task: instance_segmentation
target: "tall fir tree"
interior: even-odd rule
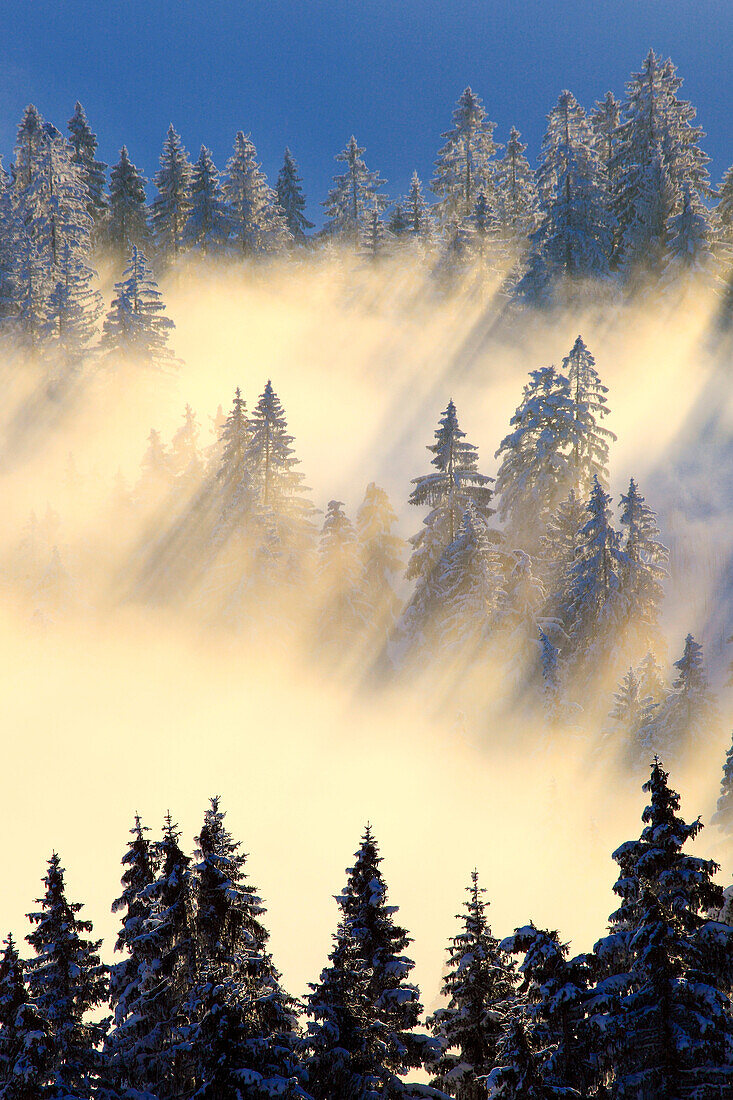
[[[694,124],[696,110],[677,95],[682,82],[670,60],[664,61],[650,49],[639,72],[633,73],[627,85],[616,149],[612,158],[611,169],[614,180],[614,207],[618,223],[615,264],[628,272],[638,267],[646,277],[659,275],[665,262],[670,219],[681,210],[685,187],[699,199],[709,194],[707,164],[709,159],[698,146],[704,132]]]
[[[168,129],[154,181],[157,193],[152,205],[151,220],[157,250],[164,260],[176,261],[183,247],[183,236],[187,220],[191,210],[191,196],[192,170],[189,158],[180,136],[171,123]]]
[[[595,359],[579,334],[569,354],[563,359],[562,367],[569,383],[576,427],[573,454],[576,487],[584,498],[589,494],[596,476],[605,489],[608,485],[609,445],[616,441],[616,436],[602,424],[609,412],[607,398],[608,388],[602,383],[595,364]]]
[[[364,625],[365,611],[362,600],[359,550],[354,526],[343,510],[343,502],[332,500],[328,502],[321,534],[318,559],[318,576],[320,592],[320,609],[318,627],[319,641],[326,650],[340,656],[352,649]]]
[[[48,1025],[30,998],[17,948],[12,936],[8,934],[0,961],[0,1097],[4,1100],[38,1100],[46,1094],[45,1088],[52,1059],[52,1053]]]
[[[305,212],[306,200],[301,186],[302,181],[298,173],[298,167],[289,148],[285,148],[284,161],[279,173],[276,188],[277,203],[284,216],[286,224],[293,241],[302,245],[306,239],[306,231],[315,227],[306,217]]]
[[[628,560],[627,592],[632,612],[632,627],[640,651],[648,651],[658,640],[659,622],[664,594],[663,583],[668,574],[665,566],[669,559],[669,551],[660,541],[660,533],[655,512],[647,505],[632,477],[627,494],[621,496],[621,524],[626,532],[623,548]]]
[[[583,110],[569,91],[563,91],[549,115],[537,177],[542,220],[532,239],[532,248],[527,271],[517,287],[517,294],[534,303],[543,304],[555,301],[557,284],[572,298],[584,281],[602,279],[608,276],[613,237],[613,219],[610,211],[606,174],[595,148],[591,127]]]
[[[109,216],[106,228],[106,239],[109,246],[116,255],[127,258],[133,246],[145,252],[151,247],[152,242],[145,189],[146,180],[130,159],[126,146],[122,145],[118,163],[112,167],[110,174]]]
[[[579,443],[575,407],[567,377],[551,366],[530,372],[529,382],[524,386],[522,401],[510,420],[511,431],[502,441],[495,454],[501,461],[496,482],[499,518],[505,523],[508,538],[512,544],[534,553],[550,518],[574,483],[573,455]]]
[[[367,619],[375,644],[386,641],[391,634],[397,618],[400,602],[395,586],[403,568],[405,542],[392,530],[397,523],[397,517],[385,490],[371,482],[366,489],[364,498],[357,512],[356,522],[361,568],[361,591]]]
[[[729,1091],[733,1073],[728,1054],[731,1038],[730,1003],[721,969],[723,955],[731,941],[731,930],[709,921],[707,913],[722,906],[723,890],[712,881],[718,864],[683,852],[683,848],[703,828],[699,820],[687,824],[679,815],[680,801],[658,759],[644,788],[651,800],[642,816],[645,826],[639,840],[622,844],[612,856],[619,866],[619,877],[614,887],[622,903],[610,918],[610,933],[593,948],[602,975],[591,993],[589,1029],[595,1038],[599,1069],[612,1077],[614,1096],[649,1100],[662,1096],[674,1098]]]
[[[332,952],[318,984],[311,987],[307,1008],[310,1019],[307,1044],[310,1055],[308,1088],[314,1100],[330,1100],[332,1096],[377,1097],[394,1100],[411,1095],[409,1088],[402,1075],[425,1064],[435,1048],[427,1036],[415,1032],[421,1011],[418,988],[408,980],[414,964],[404,953],[411,940],[405,930],[393,921],[398,908],[387,903],[387,887],[380,869],[382,858],[368,825],[343,892],[336,898],[341,917]]]
[[[78,917],[83,904],[69,902],[66,896],[64,872],[57,854],[53,852],[44,881],[44,897],[37,900],[41,908],[28,916],[34,928],[26,938],[35,951],[35,957],[27,963],[29,992],[33,1003],[49,1027],[51,1054],[47,1096],[62,1100],[89,1100],[101,1082],[102,1064],[98,1048],[105,1031],[105,1021],[89,1019],[89,1014],[105,1002],[107,994],[107,969],[99,960],[101,942],[86,938],[92,931],[92,923]]]
[[[711,820],[711,824],[715,825],[727,836],[733,833],[733,742],[727,752],[725,761],[723,766],[720,793],[717,803],[716,811]]]
[[[503,157],[498,160],[496,166],[496,221],[499,234],[511,251],[511,259],[515,262],[522,259],[528,247],[530,237],[538,227],[539,219],[538,196],[534,173],[525,155],[527,147],[516,128],[512,127]]]
[[[158,366],[174,364],[175,360],[168,344],[169,333],[175,327],[173,321],[164,315],[165,308],[161,294],[143,253],[133,246],[130,255],[129,265],[123,274],[122,280],[115,285],[115,295],[104,322],[102,340],[102,349],[110,355],[128,357],[138,362]]]
[[[408,579],[428,578],[442,551],[455,540],[463,515],[470,504],[478,515],[486,520],[494,512],[490,507],[493,478],[478,472],[478,448],[467,441],[466,433],[460,429],[455,405],[451,400],[441,417],[435,433],[436,442],[426,447],[432,455],[431,464],[435,468],[431,473],[412,479],[413,488],[408,503],[417,507],[429,506],[430,512],[423,522],[423,529],[409,540],[413,548],[406,575]]]
[[[227,203],[234,249],[241,255],[254,255],[273,251],[282,246],[290,236],[284,217],[278,206],[275,194],[269,186],[256,158],[257,154],[250,137],[239,130],[236,136],[233,153],[227,164],[224,191]]]
[[[484,1100],[486,1092],[485,1078],[496,1065],[498,1043],[501,1036],[501,1016],[514,996],[516,980],[511,961],[492,934],[486,915],[485,889],[479,886],[478,873],[473,871],[463,912],[455,918],[460,922],[460,931],[452,937],[448,949],[448,961],[442,989],[447,1005],[436,1010],[428,1022],[440,1044],[440,1058],[433,1068],[433,1086],[459,1100]]]
[[[381,213],[387,208],[387,199],[379,193],[385,182],[376,171],[368,169],[363,158],[365,148],[359,147],[353,134],[345,149],[335,156],[337,161],[346,165],[345,172],[334,177],[334,184],[323,204],[327,215],[324,233],[328,236],[342,238],[354,244],[358,243],[374,212]]]
[[[446,140],[438,154],[431,188],[438,197],[436,212],[441,224],[445,225],[456,219],[463,219],[470,215],[481,192],[485,195],[490,207],[494,205],[494,159],[497,147],[493,139],[495,124],[489,121],[480,98],[468,86],[460,96],[453,111],[452,126],[442,136]]]
[[[182,242],[186,247],[196,249],[203,255],[218,255],[226,249],[230,231],[230,223],[222,186],[219,177],[219,173],[213,161],[211,151],[202,144],[198,158],[191,171],[190,202],[191,206],[182,236]]]
[[[96,153],[98,144],[96,134],[92,131],[81,103],[76,101],[74,113],[68,124],[70,135],[69,141],[74,151],[73,160],[79,168],[87,194],[87,209],[94,226],[94,238],[98,237],[108,213],[108,202],[106,194],[106,164],[96,159]]]

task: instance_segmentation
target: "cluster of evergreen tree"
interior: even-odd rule
[[[101,346],[157,358],[164,352],[168,327],[148,261],[161,268],[187,255],[252,257],[299,252],[305,244],[329,250],[337,241],[372,260],[412,245],[437,274],[455,277],[470,271],[491,272],[507,294],[536,305],[579,299],[588,283],[596,295],[600,283],[623,285],[630,291],[684,284],[692,276],[717,287],[730,282],[733,256],[733,169],[727,170],[717,191],[710,185],[695,109],[678,95],[681,83],[673,64],[650,50],[639,72],[630,77],[622,103],[609,92],[588,114],[569,91],[563,91],[549,114],[536,171],[530,165],[519,132],[513,127],[504,148],[494,140],[494,128],[479,97],[468,87],[459,98],[436,160],[429,203],[416,173],[406,196],[388,200],[380,173],[368,167],[355,136],[335,158],[343,168],[324,202],[325,224],[313,235],[297,165],[288,148],[275,187],[269,185],[250,137],[239,131],[222,175],[205,145],[193,163],[172,124],[166,135],[149,203],[145,179],[123,146],[107,181],[107,166],[97,159],[97,138],[78,102],[65,137],[30,104],[20,123],[10,174],[0,168],[0,330],[34,353],[43,347],[74,363],[94,344],[101,308],[93,266],[95,254],[111,253],[124,272],[105,323]],[[730,284],[724,299],[733,304]]]
[[[338,902],[338,921],[327,963],[302,1003],[287,993],[268,947],[264,905],[246,875],[247,858],[228,830],[218,797],[206,811],[193,857],[182,851],[178,828],[167,815],[160,840],[153,841],[137,816],[123,857],[122,892],[112,907],[120,916],[116,964],[103,964],[90,921],[80,918],[81,904],[68,901],[60,857],[53,853],[27,940],[34,954],[23,960],[9,935],[0,962],[0,1095],[17,1100],[238,1100],[283,1097],[292,1100],[398,1100],[402,1098],[536,1100],[565,1097],[650,1100],[711,1100],[729,1095],[733,1085],[733,927],[724,918],[724,892],[713,880],[719,865],[684,851],[703,826],[680,817],[680,801],[657,757],[644,789],[649,795],[641,836],[616,849],[618,907],[610,916],[609,932],[586,954],[572,958],[557,932],[527,924],[499,942],[492,932],[479,876],[473,871],[456,932],[449,941],[441,1004],[420,1031],[422,1008],[407,949],[411,941],[389,900],[377,842],[367,826]],[[410,1072],[428,1070],[430,1086],[408,1081]]]

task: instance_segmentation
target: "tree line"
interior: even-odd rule
[[[210,800],[192,857],[180,847],[180,831],[168,814],[160,840],[153,840],[137,816],[122,860],[122,890],[112,909],[121,916],[115,949],[123,957],[110,967],[102,962],[91,922],[79,916],[83,905],[68,900],[60,856],[52,854],[27,939],[33,954],[24,960],[10,935],[0,962],[0,1095],[17,1100],[175,1100],[285,1097],[300,1100],[453,1097],[457,1100],[554,1100],[563,1097],[652,1100],[723,1099],[733,1086],[733,936],[731,899],[714,880],[718,864],[685,851],[702,827],[699,819],[686,823],[661,762],[656,757],[644,789],[648,796],[641,835],[612,853],[619,869],[609,929],[590,952],[571,957],[558,932],[526,924],[499,941],[490,930],[484,889],[475,870],[448,946],[440,1006],[424,1021],[419,989],[411,979],[410,937],[390,903],[376,837],[367,825],[337,904],[337,924],[324,968],[301,1001],[287,993],[270,951],[264,904],[247,876],[245,855],[228,830],[218,797]],[[407,1080],[418,1068],[430,1071],[430,1086]]]
[[[415,173],[407,195],[388,200],[382,175],[367,166],[363,149],[353,135],[336,159],[343,168],[322,204],[326,222],[315,234],[305,214],[306,201],[296,161],[288,149],[274,188],[262,171],[251,137],[239,130],[223,174],[204,145],[193,163],[173,125],[168,130],[154,179],[155,196],[148,202],[145,179],[123,146],[112,170],[97,158],[97,138],[78,102],[65,136],[31,104],[20,122],[10,173],[0,172],[0,331],[34,352],[44,349],[74,363],[96,346],[102,304],[93,268],[95,256],[109,253],[131,282],[117,285],[101,348],[156,355],[135,341],[137,311],[160,315],[151,263],[157,273],[186,256],[237,259],[282,255],[296,259],[344,246],[370,262],[394,253],[412,257],[448,284],[469,276],[480,284],[499,285],[505,299],[542,306],[596,298],[601,288],[632,294],[697,283],[716,288],[722,296],[721,320],[730,320],[733,303],[730,275],[733,240],[733,168],[728,169],[717,191],[711,184],[694,107],[679,97],[681,81],[673,64],[650,50],[640,70],[629,77],[623,102],[609,93],[588,112],[565,90],[549,113],[536,170],[530,164],[519,132],[513,127],[504,147],[494,141],[494,128],[479,97],[468,87],[459,97],[436,160],[430,199]]]

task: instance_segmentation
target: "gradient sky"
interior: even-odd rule
[[[733,158],[733,114],[731,110],[731,63],[733,59],[733,3],[729,0],[341,0],[134,0],[119,4],[108,0],[0,0],[0,149],[8,162],[22,110],[32,100],[46,117],[63,128],[78,97],[100,139],[100,157],[113,163],[123,142],[148,178],[154,173],[166,127],[173,120],[193,156],[205,142],[223,169],[237,128],[251,133],[266,172],[274,183],[286,143],[300,164],[312,219],[316,221],[334,170],[333,158],[353,132],[367,149],[366,162],[388,179],[390,196],[405,192],[413,168],[426,180],[457,96],[468,83],[480,94],[503,142],[511,125],[518,126],[536,157],[547,113],[565,86],[588,108],[610,88],[620,97],[630,71],[638,69],[649,46],[673,59],[685,81],[683,92],[698,108],[715,184]]]

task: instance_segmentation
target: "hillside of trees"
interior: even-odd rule
[[[694,775],[718,807],[709,825],[722,863],[733,835],[733,745],[728,749],[733,627],[729,398],[733,286],[733,168],[713,187],[694,107],[682,99],[675,65],[650,51],[618,103],[610,93],[587,110],[561,91],[533,166],[516,128],[499,143],[481,99],[468,87],[449,113],[432,180],[394,197],[354,136],[336,156],[338,168],[318,227],[306,217],[305,185],[290,149],[274,186],[263,175],[251,137],[240,130],[221,173],[204,145],[194,162],[172,124],[150,182],[124,146],[111,169],[97,158],[97,137],[78,102],[64,132],[27,106],[7,172],[0,167],[0,354],[7,384],[0,420],[0,489],[5,509],[0,548],[0,619],[25,655],[41,638],[56,655],[81,636],[90,650],[132,612],[143,656],[162,623],[241,668],[254,657],[287,673],[296,666],[320,689],[343,688],[355,712],[365,698],[427,716],[459,743],[551,769],[564,755],[604,782],[610,799],[644,784],[641,836],[618,846],[614,910],[593,949],[576,956],[559,931],[531,923],[493,931],[488,908],[504,885],[472,872],[447,950],[440,1003],[426,1011],[412,976],[411,937],[386,886],[376,831],[367,823],[334,910],[332,949],[303,999],[289,993],[270,949],[267,912],[217,796],[211,799],[191,850],[169,811],[158,835],[136,815],[123,857],[116,943],[104,945],[67,891],[62,854],[52,851],[25,945],[8,936],[0,962],[0,1100],[560,1100],[720,1100],[733,1095],[733,891],[715,860],[688,852],[703,823],[684,816],[669,777]],[[414,334],[429,313],[458,319],[434,354],[446,369],[405,377],[386,394],[394,357],[384,341],[307,379],[297,426],[289,386],[261,363],[251,312],[291,280],[288,303],[325,273],[354,346],[361,312],[385,317],[384,332]],[[699,322],[679,378],[670,373],[669,400],[642,423],[632,466],[624,457],[609,332],[621,328],[635,375],[624,402],[666,367],[663,338],[675,339]],[[204,349],[193,372],[177,343],[196,295],[225,296],[243,274],[262,293],[230,329],[210,310]],[[508,415],[487,450],[481,441],[476,363],[501,347],[521,373]],[[289,360],[322,354],[327,310],[287,343]],[[333,421],[330,462],[317,480],[309,469],[307,436]],[[361,439],[351,439],[344,401],[384,404]],[[655,466],[641,461],[675,407],[688,413]],[[241,376],[225,388],[213,347],[220,322]],[[266,740],[278,722],[273,714],[251,720],[240,737]],[[340,492],[345,466],[358,466],[359,503]],[[413,468],[402,461],[404,438],[418,433],[424,448]],[[82,466],[58,456],[69,440],[89,449]],[[155,394],[156,427],[142,418],[142,389]],[[551,363],[542,340],[551,328],[562,353]],[[351,376],[365,362],[375,376],[360,390]],[[183,395],[171,432],[171,378]],[[289,917],[296,942],[308,898]],[[151,737],[175,738],[146,714]],[[59,822],[42,813],[50,849]],[[296,835],[289,840],[306,864],[313,856]],[[385,765],[385,777],[398,795],[402,777]],[[66,745],[73,768],[94,767]],[[555,841],[537,837],[537,859]],[[24,728],[10,707],[13,737]],[[201,734],[216,743],[216,721]]]

